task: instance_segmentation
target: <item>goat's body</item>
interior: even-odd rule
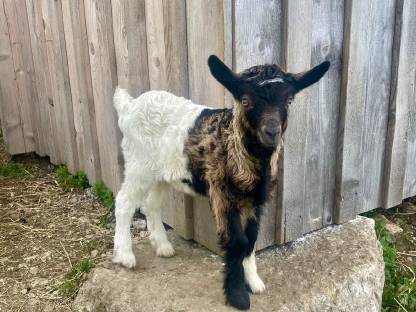
[[[149,91],[134,99],[124,90],[118,88],[114,96],[114,104],[117,110],[119,118],[119,126],[123,134],[122,144],[121,144],[125,161],[125,172],[136,172],[139,176],[139,181],[145,180],[153,183],[162,182],[167,182],[177,189],[190,194],[195,194],[184,181],[192,180],[192,175],[189,169],[189,161],[184,153],[184,145],[189,131],[194,125],[196,120],[203,110],[211,108],[196,104],[191,101],[164,91]]]
[[[246,281],[254,293],[264,291],[264,284],[257,275],[253,249],[257,236],[260,205],[264,202],[268,175],[264,175],[264,168],[271,169],[268,162],[266,167],[261,165],[259,160],[248,155],[241,140],[244,136],[233,121],[234,114],[238,115],[240,111],[218,110],[196,104],[191,101],[163,91],[149,91],[134,99],[124,90],[117,88],[114,98],[114,105],[118,114],[120,128],[123,134],[122,149],[125,160],[125,174],[122,186],[116,197],[116,227],[113,262],[129,267],[135,266],[135,257],[132,251],[130,225],[135,209],[140,207],[147,217],[150,239],[159,256],[173,256],[174,250],[167,237],[161,218],[161,210],[168,199],[168,185],[192,195],[198,193],[209,197],[216,221],[218,231],[224,247],[228,250],[240,250],[238,255],[228,252],[226,271],[225,291],[229,294],[236,290],[235,297],[239,300],[240,293],[243,292],[239,266],[244,266]],[[234,284],[240,285],[238,290]]]

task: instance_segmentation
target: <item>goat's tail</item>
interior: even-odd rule
[[[132,97],[127,91],[128,90],[123,89],[118,86],[115,91],[113,99],[114,106],[119,116],[127,112],[130,103],[133,98]]]

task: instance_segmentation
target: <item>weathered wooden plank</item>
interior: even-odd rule
[[[327,74],[316,84],[298,94],[290,108],[289,123],[286,135],[284,173],[283,205],[285,209],[286,242],[292,240],[307,232],[318,229],[332,223],[334,200],[335,169],[337,144],[337,130],[341,77],[341,65],[343,30],[343,16],[344,8],[342,2],[326,1],[311,1],[307,7],[300,1],[287,1],[287,44],[286,57],[287,71],[292,72],[301,72],[319,64],[325,60],[331,60],[331,67]]]
[[[102,178],[105,184],[115,192],[119,189],[121,181],[123,160],[120,147],[121,135],[120,131],[117,125],[117,120],[116,113],[113,107],[112,99],[117,82],[117,74],[112,22],[111,2],[108,0],[103,1],[93,0],[84,0],[87,30],[91,71],[97,130]]]
[[[73,173],[78,170],[78,156],[72,103],[68,69],[68,64],[66,52],[65,40],[62,16],[62,4],[60,0],[54,1],[50,1],[42,0],[42,15],[44,22],[46,44],[53,103],[57,127],[53,135],[58,137],[59,145],[63,159],[69,170]]]
[[[396,5],[395,30],[393,44],[391,83],[388,126],[386,142],[384,172],[384,186],[383,207],[387,208],[399,204],[402,200],[406,164],[407,148],[407,134],[408,108],[407,103],[402,100],[403,90],[398,88],[399,78],[398,78],[400,62],[403,62],[403,57],[400,57],[401,47],[401,37],[403,17],[403,0],[397,0]],[[403,77],[403,65],[401,67],[401,77]]]
[[[236,1],[234,11],[234,56],[235,70],[238,72],[255,65],[270,63],[280,64],[282,60],[282,8],[281,1],[277,0],[257,1]],[[276,237],[276,229],[277,211],[276,194],[272,194],[274,195],[267,204],[263,207],[263,214],[260,221],[260,231],[256,246],[257,249],[262,249],[275,243]],[[281,219],[278,225],[280,229],[284,220]]]
[[[348,1],[345,12],[346,16],[344,43],[344,69],[341,110],[341,123],[339,133],[338,173],[336,222],[343,222],[352,218],[355,214],[381,206],[382,177],[383,173],[384,150],[386,138],[391,67],[392,40],[394,25],[394,1]]]
[[[118,84],[129,91],[132,96],[136,97],[149,89],[149,77],[147,59],[146,36],[145,0],[129,0],[125,1],[117,0],[112,0],[112,6],[113,22],[114,38],[116,55]]]
[[[403,198],[407,198],[416,195],[416,64],[415,60],[416,50],[416,1],[404,0],[402,32],[401,41],[400,55],[399,74],[400,80],[398,84],[398,102],[401,107],[407,105],[408,128],[407,131],[407,157],[403,193]]]
[[[26,0],[26,6],[30,35],[30,42],[32,50],[32,54],[34,69],[34,74],[33,76],[35,80],[38,99],[39,117],[37,126],[39,135],[39,140],[43,147],[44,153],[50,157],[50,161],[55,164],[62,163],[62,158],[59,146],[59,137],[54,133],[57,133],[55,115],[55,109],[53,105],[50,77],[45,34],[44,29],[44,21],[42,15],[42,1]]]
[[[19,104],[26,152],[37,151],[41,153],[39,143],[37,128],[36,129],[38,113],[37,94],[35,88],[34,82],[31,77],[33,73],[33,65],[30,44],[27,14],[19,14],[19,12],[26,12],[26,5],[24,1],[16,1],[6,0],[4,3],[4,8],[8,25],[9,35],[12,51],[15,75],[17,86]]]
[[[235,23],[234,18],[234,10],[235,12],[234,0],[223,0],[224,22],[224,63],[230,68],[235,70],[233,62],[233,47],[234,43],[233,36],[234,28],[233,23]],[[229,92],[225,92],[225,101],[224,105],[228,108],[232,108],[233,104],[233,96]]]
[[[0,0],[0,72],[1,76],[0,85],[0,113],[3,136],[7,152],[11,154],[17,154],[26,152],[25,142],[23,134],[23,126],[21,121],[20,110],[17,94],[18,94],[13,62],[13,58],[9,33],[9,29],[4,8],[4,0]]]
[[[146,17],[147,45],[150,87],[152,89],[167,90],[179,96],[188,97],[187,53],[186,34],[186,12],[185,1],[171,1],[161,0],[155,1],[146,1]],[[193,237],[192,204],[183,194],[171,190],[169,200],[163,212],[163,216],[164,222],[170,225],[184,238],[189,239]]]
[[[95,110],[94,105],[88,47],[84,9],[84,4],[83,0],[63,0],[62,4],[63,24],[64,26],[70,85],[76,135],[76,139],[79,163],[79,169],[84,171],[92,184],[100,179],[100,166],[97,134],[96,129]]]
[[[224,60],[224,20],[223,5],[222,1],[216,0],[212,1],[196,0],[195,1],[186,1],[187,19],[188,56],[189,84],[189,95],[192,100],[197,103],[218,107],[224,107],[224,90],[220,85],[210,74],[207,64],[208,55],[215,54],[220,58]],[[206,199],[195,199],[193,212],[194,220],[194,239],[208,248],[214,251],[219,252],[217,235],[212,213]]]
[[[296,96],[294,101],[289,108],[289,119],[285,137],[284,161],[283,204],[285,211],[285,240],[290,241],[302,235],[309,221],[308,215],[309,213],[305,202],[306,196],[306,184],[307,174],[305,161],[308,125],[308,120],[310,97],[310,89],[306,89]],[[309,1],[306,3],[296,0],[285,3],[286,13],[286,48],[285,55],[286,69],[291,72],[301,72],[310,68],[311,64],[311,39],[312,35],[311,33],[313,18],[311,13],[313,8],[313,2]]]

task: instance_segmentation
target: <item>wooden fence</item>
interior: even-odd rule
[[[112,104],[112,94],[118,83],[136,96],[149,89],[163,89],[189,98],[198,103],[219,107],[232,107],[231,97],[210,75],[206,64],[209,54],[216,54],[237,71],[262,63],[278,63],[293,73],[306,70],[324,60],[331,60],[332,67],[319,83],[299,94],[291,107],[278,194],[265,208],[258,248],[293,240],[305,233],[353,218],[356,214],[379,207],[391,207],[416,194],[416,2],[412,0],[310,0],[111,0],[0,0],[0,112],[7,149],[11,154],[34,152],[40,155],[48,155],[54,164],[66,164],[71,172],[82,170],[86,172],[91,182],[102,180],[116,193],[122,178],[123,160],[119,146],[121,136]],[[165,218],[181,235],[213,248],[216,242],[214,226],[206,201],[194,200],[173,192]]]

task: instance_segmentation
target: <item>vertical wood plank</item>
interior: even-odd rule
[[[51,87],[53,104],[55,110],[56,126],[56,131],[52,135],[58,138],[59,147],[65,164],[67,165],[69,171],[73,173],[78,170],[78,156],[72,103],[69,76],[62,16],[62,4],[60,0],[54,1],[50,1],[42,0],[42,15],[45,27],[45,36],[49,69]]]
[[[34,69],[34,77],[38,99],[39,118],[37,124],[39,136],[39,140],[42,144],[45,154],[49,156],[51,162],[55,164],[62,164],[62,158],[59,146],[59,139],[56,128],[55,109],[53,105],[49,66],[47,52],[45,33],[44,20],[42,16],[42,1],[26,0],[26,6],[30,35],[30,42],[32,50],[32,54]]]
[[[100,166],[94,104],[92,90],[91,71],[89,59],[86,25],[83,0],[62,0],[63,23],[65,32],[66,50],[68,60],[68,64],[72,104],[73,108],[79,164],[79,169],[84,171],[92,184],[100,179]]]
[[[88,40],[92,81],[96,120],[97,135],[98,139],[101,169],[101,175],[104,183],[116,193],[120,186],[122,174],[123,159],[120,148],[121,134],[117,124],[117,120],[116,113],[113,107],[112,99],[117,82],[117,73],[113,34],[111,2],[108,0],[103,1],[93,0],[84,0]]]
[[[147,45],[150,88],[153,89],[166,90],[173,93],[178,96],[188,97],[187,53],[186,22],[186,12],[185,1],[151,0],[153,1],[146,1],[146,17]],[[173,227],[178,234],[187,239],[193,238],[192,205],[190,199],[183,194],[170,190],[169,202],[163,212],[163,221]]]
[[[235,16],[234,35],[234,58],[235,70],[238,72],[255,65],[271,63],[281,64],[282,60],[282,5],[280,0],[270,0],[262,1],[236,1],[234,11]],[[260,221],[260,230],[256,246],[257,249],[262,249],[275,243],[276,239],[277,202],[276,193],[263,207],[263,214]],[[278,227],[282,228],[283,219],[279,219]]]
[[[194,102],[215,107],[224,107],[224,88],[211,76],[207,63],[208,56],[215,53],[219,58],[224,59],[224,21],[223,2],[218,0],[208,1],[200,0],[186,1],[186,7],[188,47],[189,96]],[[220,252],[214,219],[207,200],[203,199],[194,199],[194,208],[193,212],[194,220],[194,239],[208,248],[216,252]]]
[[[2,122],[2,131],[7,152],[11,154],[17,154],[26,152],[25,142],[23,134],[23,127],[20,114],[20,109],[17,95],[18,93],[13,62],[13,58],[9,33],[9,29],[4,8],[4,0],[0,0],[0,72],[1,76],[0,85],[0,115]]]
[[[147,58],[146,33],[145,4],[145,0],[129,0],[125,1],[121,0],[113,0],[112,3],[114,38],[117,66],[117,71],[118,83],[121,87],[126,88],[133,97],[136,97],[149,89],[149,76]]]
[[[290,241],[303,234],[305,227],[308,223],[307,215],[309,212],[305,205],[306,193],[306,161],[305,157],[306,153],[306,142],[308,127],[308,120],[310,96],[310,89],[306,89],[296,96],[294,101],[289,108],[288,125],[285,136],[284,163],[283,199],[283,204],[285,211],[285,240]],[[313,2],[309,1],[306,3],[296,0],[285,3],[286,13],[286,46],[285,61],[287,71],[294,72],[301,72],[310,68],[311,62],[311,33],[313,18],[311,13],[313,8]]]
[[[329,1],[311,1],[307,7],[302,1],[287,1],[287,31],[286,63],[288,72],[301,72],[309,69],[326,60],[332,61],[330,69],[322,79],[316,84],[298,94],[290,108],[288,130],[287,128],[284,161],[283,204],[285,209],[286,221],[285,241],[290,241],[305,233],[315,230],[332,223],[335,191],[334,187],[337,143],[337,129],[339,105],[341,78],[341,65],[343,30],[343,2],[337,2]]]
[[[19,104],[26,152],[37,151],[42,154],[39,144],[38,133],[36,128],[37,124],[38,110],[37,95],[34,83],[32,79],[33,69],[33,64],[30,45],[28,23],[26,14],[19,14],[19,12],[26,12],[26,5],[24,1],[17,1],[5,0],[4,5],[8,26],[10,42],[12,51],[15,75],[17,86],[17,92]]]
[[[416,195],[416,64],[415,60],[416,50],[416,3],[413,1],[405,0],[403,10],[403,18],[400,55],[399,74],[400,80],[397,89],[398,102],[401,107],[407,106],[407,123],[408,127],[407,132],[407,156],[405,174],[403,193],[402,198],[408,198]]]
[[[392,51],[392,39],[394,27],[394,15],[395,1],[390,0],[381,2],[365,1],[348,1],[345,12],[346,16],[344,44],[344,66],[341,111],[341,122],[339,130],[339,149],[337,165],[337,195],[336,222],[340,223],[353,218],[355,214],[381,206],[382,202],[382,182],[384,155],[384,150],[386,138]]]

